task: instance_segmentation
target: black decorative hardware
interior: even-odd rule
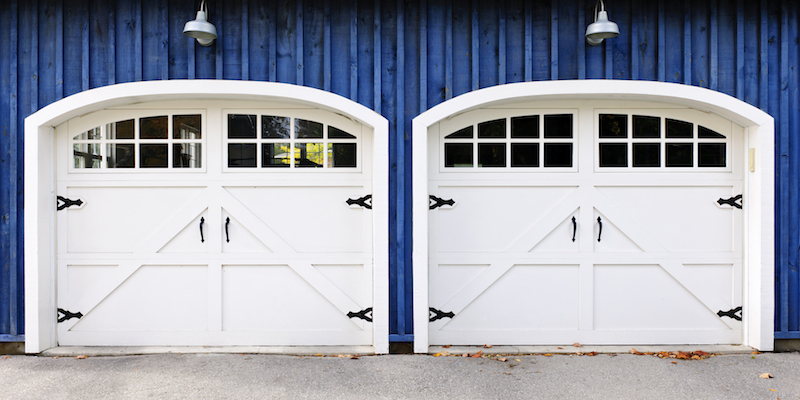
[[[229,238],[228,227],[230,223],[230,218],[228,217],[226,217],[225,231],[226,237],[226,242],[230,242]]]
[[[721,318],[722,317],[727,317],[731,318],[735,320],[742,321],[743,308],[740,306],[733,309],[726,311],[718,311],[717,315]]]
[[[204,242],[203,232],[204,218],[205,217],[201,217],[200,223],[199,226],[201,238],[201,243]]]
[[[83,203],[82,199],[72,200],[61,196],[57,196],[57,212],[58,211],[68,208],[74,205],[80,207]]]
[[[450,199],[451,200],[445,200],[441,198],[431,195],[429,195],[429,198],[432,203],[430,203],[429,208],[431,210],[435,209],[442,206],[447,205],[454,206],[455,204],[454,200]]]
[[[717,202],[720,206],[724,204],[727,204],[731,206],[740,209],[744,208],[743,207],[743,198],[742,194],[740,194],[733,197],[727,199],[723,199],[721,198],[717,200]]]
[[[353,317],[359,318],[365,320],[369,322],[373,322],[372,316],[372,312],[373,308],[369,307],[365,309],[358,312],[348,312],[347,317],[350,318],[355,318]]]
[[[444,312],[440,310],[430,307],[429,310],[429,322],[433,322],[439,319],[443,319],[443,318],[447,317],[452,319],[454,317],[454,313],[452,312]]]
[[[354,204],[358,205],[367,209],[372,209],[371,198],[372,200],[372,196],[373,195],[369,194],[357,199],[349,199],[345,202],[349,205],[353,205]]]
[[[601,217],[598,216],[597,220],[599,225],[599,230],[598,237],[597,241],[599,242],[601,241],[602,227],[602,222]]]
[[[573,215],[572,219],[573,227],[573,236],[572,240],[574,243],[576,239],[576,235],[577,227],[576,219]]]
[[[59,315],[57,322],[60,323],[73,318],[77,318],[79,319],[83,317],[83,314],[80,312],[75,313],[59,308],[58,307],[57,311]]]

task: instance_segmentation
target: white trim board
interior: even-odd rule
[[[55,243],[55,126],[72,118],[105,109],[136,104],[174,100],[208,100],[269,101],[327,110],[357,121],[372,128],[374,133],[373,148],[373,290],[374,295],[373,312],[374,353],[388,353],[389,315],[388,287],[389,177],[388,165],[389,153],[389,124],[386,118],[355,102],[335,94],[303,86],[266,82],[214,80],[168,80],[118,84],[81,92],[49,105],[25,119],[25,231],[26,353],[37,353],[57,345],[55,287],[56,256]]]
[[[719,115],[744,127],[745,145],[754,151],[755,171],[744,171],[745,226],[744,245],[744,344],[765,351],[773,350],[774,334],[773,323],[774,303],[774,119],[766,113],[729,95],[693,86],[659,82],[610,80],[560,80],[501,85],[467,93],[440,104],[413,119],[413,225],[414,322],[415,330],[414,352],[427,353],[429,349],[428,324],[429,313],[428,292],[429,201],[428,184],[428,128],[439,122],[476,109],[499,107],[510,107],[523,102],[564,100],[633,101],[659,102],[668,107],[687,107]]]

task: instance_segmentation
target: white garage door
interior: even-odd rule
[[[125,110],[108,110],[73,119],[57,127],[57,192],[63,209],[57,212],[57,257],[58,345],[371,345],[373,341],[371,315],[373,278],[371,193],[372,183],[372,129],[339,115],[314,109],[260,108],[238,104],[183,103],[181,109],[158,106]]]
[[[475,110],[434,125],[429,136],[430,250],[429,272],[430,344],[637,344],[741,343],[742,267],[742,210],[736,196],[742,192],[743,128],[717,116],[688,109],[669,109],[661,105],[584,102],[552,104],[536,104],[515,108]]]

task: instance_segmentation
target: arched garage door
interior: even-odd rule
[[[625,82],[562,82],[545,84],[530,83],[489,89],[447,102],[414,120],[416,138],[423,126],[427,134],[424,146],[415,141],[415,284],[418,291],[415,301],[415,351],[427,351],[427,345],[534,344],[726,344],[753,343],[768,348],[759,328],[747,330],[747,324],[769,326],[761,303],[752,300],[767,274],[759,264],[772,249],[760,254],[758,235],[771,227],[752,223],[762,200],[771,198],[769,190],[758,192],[756,171],[769,172],[771,149],[732,120],[706,110],[694,101],[647,102],[660,90],[677,99],[672,85]],[[750,133],[759,133],[759,127],[744,119]],[[747,220],[753,232],[744,231]]]
[[[435,309],[429,335],[432,344],[562,344],[578,342],[596,344],[643,343],[741,343],[741,321],[721,313],[742,306],[742,211],[724,201],[742,193],[741,157],[730,156],[742,154],[742,128],[722,118],[697,111],[636,104],[635,108],[585,102],[558,109],[532,105],[523,109],[495,109],[470,112],[439,123],[428,145],[437,152],[429,168],[430,194],[452,202],[430,211],[430,306]]]
[[[29,118],[28,168],[31,177],[27,201],[38,213],[28,213],[27,279],[29,284],[27,352],[37,352],[55,345],[369,345],[378,353],[387,351],[387,300],[386,275],[387,212],[386,167],[373,163],[376,154],[385,160],[386,120],[363,107],[329,93],[289,85],[247,82],[146,82],[96,89],[58,102]],[[50,203],[41,188],[47,186],[47,162],[55,172],[55,193]],[[48,279],[47,240],[54,242],[52,274]],[[42,230],[51,212],[54,231]],[[48,280],[55,283],[52,294],[46,289]],[[36,157],[51,150],[56,157]]]

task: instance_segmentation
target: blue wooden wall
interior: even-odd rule
[[[0,254],[0,341],[19,341],[23,336],[23,118],[45,105],[84,90],[121,82],[173,79],[235,79],[285,82],[328,90],[364,104],[388,118],[391,125],[391,341],[412,341],[410,212],[411,154],[411,118],[431,107],[468,91],[509,82],[564,79],[624,79],[678,82],[724,92],[759,107],[776,118],[776,298],[776,338],[800,338],[799,212],[798,185],[800,178],[800,102],[798,98],[798,3],[790,0],[678,0],[666,1],[606,0],[609,17],[620,25],[621,36],[596,47],[586,45],[582,34],[592,18],[593,0],[411,0],[407,1],[325,0],[209,0],[210,17],[220,36],[213,46],[204,49],[182,34],[183,23],[193,18],[199,4],[194,0],[6,0],[0,3]]]

